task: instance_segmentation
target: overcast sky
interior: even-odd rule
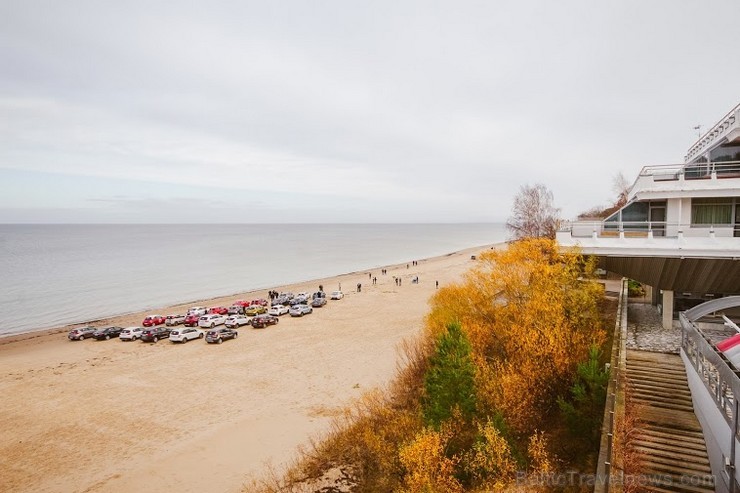
[[[566,218],[613,199],[612,177],[621,171],[632,182],[643,165],[679,163],[697,136],[694,125],[711,126],[740,101],[740,65],[737,60],[740,1],[665,0],[613,1],[327,1],[141,2],[0,0],[0,222],[485,222],[505,220],[521,185],[542,183],[549,187]]]

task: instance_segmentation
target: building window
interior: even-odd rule
[[[732,220],[733,198],[710,198],[692,199],[691,212],[692,224],[697,225],[716,225],[731,224]]]

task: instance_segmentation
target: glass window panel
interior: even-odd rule
[[[706,225],[719,224],[731,224],[732,220],[732,216],[733,198],[730,197],[726,198],[705,198],[692,200],[692,224]]]

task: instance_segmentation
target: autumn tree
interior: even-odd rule
[[[554,239],[560,223],[560,210],[553,206],[553,193],[542,184],[537,184],[533,186],[526,185],[521,187],[519,193],[515,198],[511,217],[506,222],[507,229],[512,233],[515,239],[532,238],[547,238]]]
[[[622,172],[618,172],[612,179],[612,190],[615,194],[614,202],[608,206],[596,206],[578,215],[578,219],[590,219],[597,218],[602,219],[611,215],[622,207],[627,203],[630,184]]]
[[[616,195],[616,199],[614,205],[615,207],[620,208],[627,203],[630,186],[629,182],[622,172],[619,172],[613,177],[612,182],[612,189]]]
[[[461,285],[443,289],[436,294],[428,321],[428,329],[434,334],[441,333],[447,320],[458,319],[471,342],[473,359],[476,365],[476,392],[478,416],[493,416],[500,413],[516,435],[526,436],[546,427],[552,412],[557,410],[557,398],[567,393],[579,363],[586,360],[592,344],[600,345],[604,339],[597,303],[604,291],[598,284],[582,281],[594,268],[593,262],[576,255],[560,251],[554,241],[540,239],[517,242],[505,250],[488,252],[480,256],[475,268],[469,272]]]
[[[407,363],[389,388],[363,397],[338,420],[329,438],[309,451],[308,458],[294,474],[298,482],[321,477],[324,472],[345,464],[358,491],[397,491],[417,493],[506,490],[521,470],[533,475],[552,473],[564,457],[572,457],[573,434],[582,432],[574,427],[569,434],[559,417],[569,412],[576,421],[586,416],[588,431],[596,428],[604,376],[595,350],[606,340],[598,304],[603,297],[603,286],[588,281],[596,265],[593,260],[569,251],[560,251],[556,242],[548,239],[523,239],[502,250],[485,251],[459,283],[436,290],[422,335],[416,343],[407,345]],[[561,411],[558,398],[569,409]]]
[[[399,491],[403,493],[454,493],[463,491],[463,487],[454,474],[457,463],[459,459],[447,457],[445,453],[446,443],[449,437],[444,431],[437,431],[427,428],[417,434],[411,442],[401,447],[399,451],[399,457],[404,470],[403,488]]]

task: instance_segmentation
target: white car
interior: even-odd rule
[[[141,327],[130,327],[123,329],[119,336],[119,340],[136,340],[140,338],[144,329]]]
[[[342,291],[335,291],[331,293],[330,298],[332,300],[339,300],[343,298],[345,296],[344,295]]]
[[[199,329],[189,327],[178,329],[171,331],[169,338],[171,342],[180,342],[185,343],[190,340],[202,338],[204,337],[204,332]]]
[[[206,315],[208,310],[206,307],[201,307],[195,306],[197,307],[192,307],[188,310],[187,314],[190,315]]]
[[[182,324],[185,322],[185,315],[167,315],[166,318],[165,324],[168,326],[174,326]]]
[[[286,306],[280,304],[272,306],[267,313],[270,315],[274,316],[278,316],[286,314],[289,312],[289,308]]]
[[[237,314],[238,315],[231,315],[225,320],[224,325],[229,328],[236,328],[240,327],[244,325],[249,325],[251,322],[251,318],[245,315],[241,315]]]
[[[200,317],[198,322],[198,326],[204,328],[212,328],[218,325],[224,324],[227,318],[225,315],[215,314],[211,314]]]

